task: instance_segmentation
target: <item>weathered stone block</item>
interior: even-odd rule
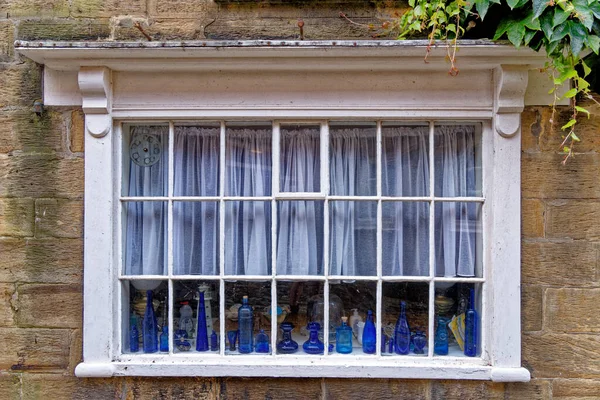
[[[69,135],[70,151],[74,153],[84,152],[84,136],[85,132],[84,121],[84,116],[82,110],[76,110],[71,112],[71,116],[69,128]]]
[[[25,282],[64,283],[81,284],[83,268],[83,241],[78,239],[30,239],[0,238],[0,282]]]
[[[25,110],[0,113],[0,151],[7,152],[18,150],[25,153],[50,153],[62,151],[63,147],[63,120],[61,114],[56,112],[46,110],[41,116],[37,116],[29,107]]]
[[[14,57],[14,26],[11,20],[6,20],[4,21],[0,21],[0,62],[10,62]]]
[[[14,374],[1,372],[0,375],[0,398],[8,400],[17,399],[21,399],[21,390],[20,377],[18,374]]]
[[[562,238],[579,239],[598,240],[600,237],[600,224],[594,222],[600,221],[600,201],[592,200],[572,200],[558,201],[547,203],[546,237],[551,238]]]
[[[522,288],[521,302],[522,308],[522,331],[538,331],[542,329],[542,322],[543,318],[542,307],[542,302],[543,290],[541,286],[523,285]]]
[[[16,314],[18,327],[69,328],[76,328],[81,327],[82,321],[82,288],[78,285],[50,284],[27,284],[18,286],[16,300]]]
[[[550,381],[537,379],[533,379],[529,382],[525,383],[507,383],[505,387],[505,400],[546,400],[552,398],[551,391],[551,385]]]
[[[297,399],[300,400],[319,399],[323,398],[321,392],[321,379],[253,379],[227,378],[222,380],[220,398],[224,400],[239,399],[255,400],[270,398],[279,398],[284,392],[289,400]]]
[[[522,215],[522,235],[525,237],[544,237],[544,217],[545,207],[542,201],[534,199],[523,199],[521,207]]]
[[[522,335],[523,343],[522,351],[523,364],[531,370],[533,378],[551,378],[555,377],[574,378],[600,378],[600,335],[592,334],[535,334],[531,333]]]
[[[29,371],[63,372],[68,365],[69,345],[69,330],[63,329],[42,329],[0,328],[0,337],[2,337],[3,346],[3,350],[0,354],[0,369],[18,372]]]
[[[219,389],[215,379],[198,377],[196,378],[175,379],[155,378],[128,378],[123,381],[122,398],[138,398],[142,399],[149,398],[192,400],[211,400],[217,398],[216,391]],[[258,383],[257,380],[253,380],[251,387]],[[228,398],[221,395],[221,399]],[[245,397],[245,399],[250,399],[253,397]]]
[[[565,156],[561,154],[540,154],[522,153],[522,197],[546,199],[557,198],[573,199],[590,198],[600,198],[600,187],[597,183],[597,178],[600,173],[600,154],[579,154],[571,158],[564,166],[561,162]]]
[[[204,17],[208,13],[212,13],[216,14],[217,10],[217,5],[212,1],[202,0],[198,1],[192,0],[149,0],[148,5],[148,11],[151,16],[155,16],[177,18],[189,18],[191,15],[200,18]],[[229,16],[229,11],[225,15]]]
[[[73,375],[76,367],[83,359],[83,346],[82,329],[77,329],[71,332],[70,351],[68,373]]]
[[[148,34],[153,40],[160,40],[164,41],[171,40],[175,41],[190,40],[200,40],[205,39],[204,32],[204,25],[211,21],[200,18],[191,19],[187,18],[185,19],[164,19],[152,20],[149,25],[143,25],[144,32]],[[125,26],[119,26],[114,29],[114,40],[141,40],[146,41],[146,39],[140,31],[136,28],[128,24]]]
[[[0,326],[7,327],[14,326],[14,317],[13,308],[11,303],[13,299],[13,295],[15,292],[15,285],[11,283],[0,283]]]
[[[32,107],[35,100],[42,98],[41,89],[41,67],[32,62],[26,62],[25,64],[16,66],[4,67],[0,65],[0,108],[11,106],[17,106]]]
[[[47,237],[78,238],[83,236],[83,201],[78,201],[51,199],[37,199],[35,203],[35,235],[40,238]]]
[[[600,313],[593,311],[597,310],[600,303],[600,289],[586,289],[563,288],[559,289],[547,289],[545,300],[545,317],[544,328],[546,331],[567,332],[584,332],[582,333],[600,332]]]
[[[5,198],[4,199],[0,198],[0,236],[26,237],[33,236],[34,220],[33,214],[34,212],[34,203],[33,199]]]
[[[600,396],[600,380],[578,379],[559,379],[561,378],[552,380],[552,400],[597,400]]]
[[[140,14],[146,14],[146,0],[130,0],[126,1],[114,0],[73,0],[71,6],[71,12],[74,17],[84,17],[88,18],[109,17],[115,15]]]
[[[85,40],[96,40],[109,38],[110,34],[109,19],[95,18],[93,19],[75,19],[77,20],[60,19],[24,20],[20,21],[16,39],[23,40],[66,40],[70,41]]]
[[[0,5],[0,15],[7,16],[7,14],[10,18],[21,17],[38,17],[42,16],[47,17],[69,17],[69,0],[56,0],[52,1],[40,0],[5,0]]]
[[[429,385],[427,381],[419,380],[368,379],[325,379],[325,393],[323,397],[331,400],[340,399],[350,400],[355,398],[364,397],[365,390],[369,392],[369,397],[380,400],[391,399],[412,399],[416,400],[423,399],[427,399],[427,394]]]
[[[61,159],[51,155],[21,155],[5,158],[0,158],[0,197],[36,197],[51,198],[55,197],[76,199],[83,197],[84,180],[83,176],[84,170],[83,159],[79,158],[71,159]]]
[[[431,381],[431,391],[430,400],[445,400],[456,399],[465,400],[488,399],[504,399],[504,384],[500,383],[485,382],[479,381],[462,381],[450,380],[446,381]]]
[[[119,394],[120,381],[117,379],[83,379],[72,376],[68,376],[55,374],[23,374],[23,399],[42,399],[40,398],[50,399],[95,400],[121,398]]]
[[[526,284],[534,284],[564,286],[594,286],[598,285],[597,275],[598,245],[585,241],[539,242],[531,242],[523,241],[522,246],[522,281]]]

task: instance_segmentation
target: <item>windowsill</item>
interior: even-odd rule
[[[409,359],[389,361],[381,358],[370,363],[361,359],[361,365],[352,365],[346,362],[342,356],[325,359],[321,357],[295,357],[288,359],[268,357],[269,364],[264,364],[264,357],[256,356],[231,357],[224,360],[217,356],[191,360],[183,360],[179,356],[169,361],[152,359],[104,363],[83,362],[76,367],[75,375],[79,377],[146,376],[179,377],[204,376],[235,376],[252,377],[269,376],[273,377],[338,378],[391,378],[414,379],[458,379],[489,380],[497,382],[529,382],[531,373],[524,367],[509,368],[457,363],[455,358],[450,363],[445,360],[425,361],[421,360],[415,361]]]

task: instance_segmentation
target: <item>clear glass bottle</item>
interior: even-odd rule
[[[342,324],[336,330],[336,352],[343,354],[348,354],[352,353],[352,345],[353,331],[351,327],[347,323],[347,317],[342,317]]]
[[[371,310],[368,310],[362,338],[362,342],[363,352],[367,354],[374,354],[376,351],[376,329],[373,320],[373,315]]]
[[[193,318],[193,311],[191,307],[187,301],[180,303],[183,305],[180,309],[179,330],[185,330],[189,339],[193,339],[195,336],[195,332]]]
[[[152,302],[153,300],[153,292],[149,289],[147,292],[147,300],[142,329],[143,329],[143,349],[144,353],[153,353],[158,351],[158,344],[157,323]]]
[[[134,353],[139,351],[139,332],[137,326],[138,322],[136,313],[133,313],[130,318],[130,352]]]
[[[438,316],[437,326],[436,328],[434,340],[434,353],[438,355],[448,355],[448,326],[447,328],[448,321],[445,317]]]
[[[238,325],[239,331],[238,344],[238,348],[240,353],[251,353],[253,350],[253,311],[252,307],[248,303],[248,296],[243,296],[242,306],[238,309]]]
[[[162,327],[162,332],[160,336],[160,351],[163,352],[167,352],[169,351],[168,330],[168,325],[167,327],[166,325]]]
[[[309,334],[309,339],[303,343],[303,349],[307,354],[324,354],[324,345],[319,338],[319,334],[320,326],[317,322],[312,322],[308,324]]]
[[[197,328],[196,351],[202,352],[209,350],[208,336],[207,332],[206,315],[204,299],[204,293],[199,291],[199,298],[197,318]]]
[[[269,353],[269,338],[268,336],[262,328],[259,333],[256,335],[256,339],[255,350],[258,353]]]
[[[401,301],[401,310],[395,328],[394,337],[394,341],[395,353],[405,355],[409,354],[410,348],[410,343],[411,335],[410,330],[406,316],[406,303],[403,301]]]
[[[470,300],[468,308],[465,314],[465,331],[464,354],[470,357],[474,357],[477,355],[478,327],[478,317],[477,313],[475,309],[475,293],[474,289],[470,289]]]
[[[308,320],[310,322],[316,322],[320,324],[319,338],[322,342],[324,339],[324,310],[325,305],[323,296],[319,294],[311,297],[308,302],[307,306]],[[329,342],[334,344],[336,335],[335,331],[336,327],[344,313],[342,300],[336,294],[330,294],[329,299]]]
[[[358,309],[352,309],[353,313],[350,317],[349,320],[348,324],[352,330],[353,334],[355,338],[358,338],[358,333],[359,327],[358,329],[358,324],[363,321],[362,317],[358,314]]]
[[[284,354],[288,354],[295,353],[298,349],[298,343],[293,340],[291,333],[294,327],[292,323],[287,322],[283,322],[280,326],[283,332],[282,336],[282,340],[277,344],[277,349],[278,353]]]

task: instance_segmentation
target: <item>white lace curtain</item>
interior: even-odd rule
[[[330,237],[328,267],[332,275],[376,275],[377,201],[329,201]],[[425,201],[384,201],[382,205],[383,273],[387,275],[429,275],[429,203]],[[323,273],[323,201],[291,200],[277,202],[277,241],[276,258],[278,275],[314,275]],[[225,202],[225,273],[239,275],[265,275],[271,273],[271,202],[246,200]],[[219,256],[219,203],[215,201],[175,201],[173,207],[173,257],[175,274],[218,274]],[[428,127],[390,127],[382,129],[382,196],[430,196]],[[332,195],[368,196],[376,194],[376,141],[374,127],[331,127],[330,132],[330,191]],[[271,196],[271,127],[228,127],[226,147],[225,196]],[[180,126],[176,127],[174,149],[174,196],[219,196],[219,127]],[[477,222],[480,205],[467,202],[438,202],[435,215],[435,256],[436,274],[443,276],[475,276]],[[166,234],[167,202],[127,202],[126,233],[126,274],[166,274]],[[439,197],[479,196],[476,186],[475,131],[473,126],[436,126],[435,163],[435,195]],[[315,192],[320,190],[320,147],[318,127],[282,128],[280,176],[280,192]],[[150,167],[140,167],[130,162],[128,196],[163,196],[167,195],[167,127],[134,127],[131,134],[152,133],[162,143],[163,151],[160,161]]]

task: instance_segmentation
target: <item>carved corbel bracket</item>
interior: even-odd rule
[[[495,128],[498,134],[504,137],[512,137],[519,131],[521,123],[521,114],[524,108],[524,99],[528,81],[528,70],[527,66],[519,66],[501,65],[494,71],[495,91]]]
[[[112,94],[112,84],[110,70],[105,67],[81,67],[78,76],[78,82],[82,98],[82,107],[85,114],[85,124],[87,132],[94,137],[99,138],[103,137],[109,133],[111,129],[112,120],[111,116]]]

